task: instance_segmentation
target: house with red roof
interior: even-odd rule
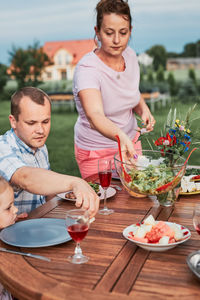
[[[85,40],[78,40],[58,41],[46,42],[43,47],[43,51],[47,54],[51,61],[51,65],[46,66],[42,74],[42,80],[45,81],[56,80],[60,80],[64,79],[71,80],[73,79],[74,70],[76,65],[81,58],[87,53],[91,51],[96,48],[95,43],[93,39],[89,39]]]

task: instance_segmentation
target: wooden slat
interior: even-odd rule
[[[28,220],[29,219],[39,218],[42,217],[50,211],[52,210],[59,205],[62,201],[63,200],[61,200],[57,197],[55,198],[54,198],[50,200],[43,205],[35,209],[35,210],[30,212],[28,216]]]
[[[95,290],[104,292],[108,292],[111,291],[116,282],[125,268],[126,267],[137,248],[134,244],[130,242],[126,242],[125,246],[122,249],[105,274],[102,278],[97,284],[95,288]]]

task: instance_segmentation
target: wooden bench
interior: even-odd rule
[[[69,105],[71,111],[74,111],[75,107],[74,97],[73,94],[69,93],[50,93],[48,94],[52,102],[52,105],[56,107],[60,107],[64,105]]]
[[[171,101],[171,99],[169,95],[167,94],[161,94],[158,92],[154,92],[152,93],[142,93],[142,95],[146,103],[150,106],[150,109],[153,113],[155,110],[155,105],[157,105],[160,109],[161,105],[163,107],[165,107],[168,101]]]

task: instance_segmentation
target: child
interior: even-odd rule
[[[14,206],[14,195],[13,190],[7,181],[0,176],[0,229],[1,229],[15,223],[15,221],[17,217],[17,213],[18,209]],[[11,295],[8,291],[6,291],[4,287],[0,284],[0,299],[3,300],[11,300],[13,299]]]

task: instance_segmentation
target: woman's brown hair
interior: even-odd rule
[[[125,19],[129,21],[129,26],[131,30],[132,17],[131,16],[130,9],[128,3],[128,1],[120,0],[102,0],[100,1],[99,1],[96,7],[97,19],[96,24],[98,32],[99,31],[100,31],[104,14],[109,14],[114,13],[118,15],[122,15]]]

